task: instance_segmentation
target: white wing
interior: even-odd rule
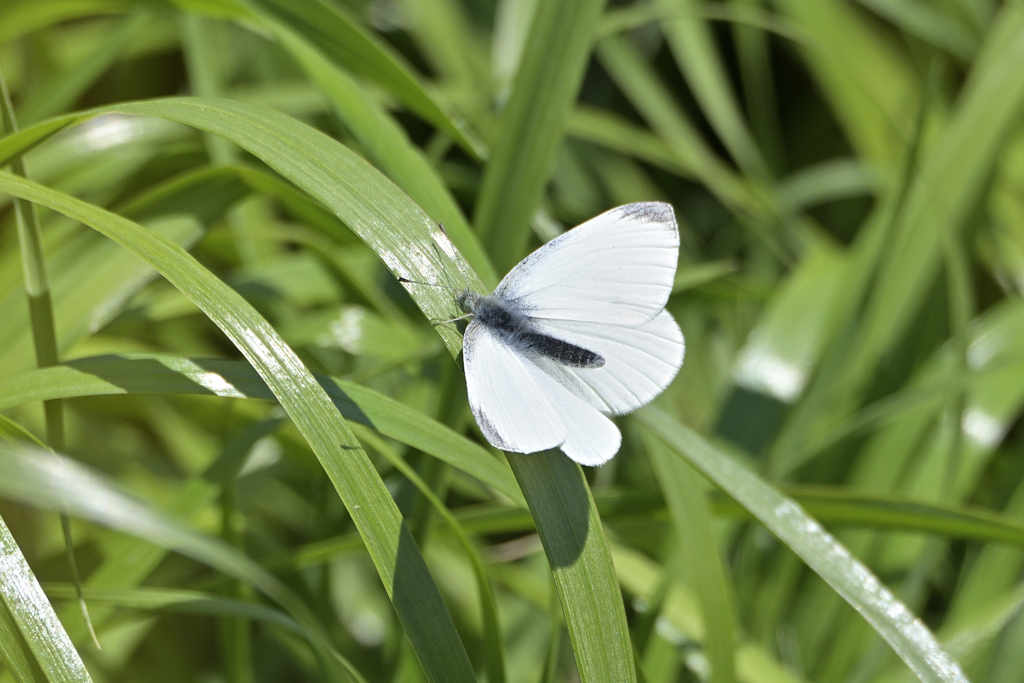
[[[649,321],[663,309],[671,292],[678,259],[679,236],[672,206],[661,202],[645,202],[625,205],[606,212],[557,237],[526,258],[507,274],[494,292],[534,319],[554,319],[634,325]]]
[[[621,443],[621,436],[616,426],[608,418],[499,339],[487,328],[474,321],[468,326],[464,337],[463,350],[468,395],[472,412],[485,437],[495,447],[512,452],[529,453],[559,446],[573,461],[592,466],[602,464],[615,455]]]
[[[670,313],[663,311],[648,322],[633,326],[558,320],[538,321],[536,330],[600,354],[606,361],[601,368],[568,367],[543,356],[532,359],[546,374],[565,386],[592,407],[605,413],[620,414],[629,412],[651,401],[671,383],[683,362],[685,347],[682,332]]]
[[[463,343],[463,352],[468,396],[472,412],[484,435],[491,444],[500,449],[524,453],[534,452],[558,446],[565,441],[565,429],[555,410],[538,385],[527,361],[500,340],[486,327],[474,321],[466,328]]]

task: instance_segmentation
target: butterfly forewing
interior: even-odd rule
[[[538,451],[559,446],[565,440],[565,429],[560,419],[535,380],[528,360],[507,345],[493,331],[474,320],[467,328],[464,336],[463,351],[468,396],[472,412],[484,435],[493,446],[505,450],[525,453]]]
[[[572,459],[582,464],[593,466],[604,463],[616,454],[622,437],[613,422],[592,407],[583,399],[547,374],[537,365],[504,342],[500,335],[474,321],[467,329],[464,341],[464,358],[468,393],[472,411],[482,432],[491,444],[504,450],[526,453],[559,447]]]
[[[622,206],[604,213],[555,238],[522,261],[502,280],[495,293],[536,319],[557,319],[633,325],[649,321],[664,308],[672,289],[678,258],[679,238],[672,206],[661,202],[646,202]]]

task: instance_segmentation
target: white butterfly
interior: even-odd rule
[[[465,291],[457,297],[460,308],[473,317],[464,334],[463,351],[469,401],[479,427],[492,446],[508,451],[529,453],[557,447],[579,464],[597,466],[611,459],[621,446],[621,433],[607,415],[625,414],[652,400],[668,386],[684,362],[684,338],[674,319],[664,308],[672,289],[678,257],[679,237],[672,206],[658,201],[625,205],[606,212],[557,237],[523,260],[505,276],[491,297]]]

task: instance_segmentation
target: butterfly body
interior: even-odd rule
[[[458,304],[466,314],[472,314],[476,323],[486,327],[512,347],[526,355],[543,356],[566,366],[584,368],[598,368],[603,366],[605,361],[599,354],[550,335],[536,331],[535,326],[528,315],[518,310],[502,298],[495,295],[485,296],[466,291],[459,295]]]
[[[608,416],[628,413],[653,399],[670,384],[682,363],[685,349],[682,332],[665,308],[675,277],[679,239],[672,206],[659,202],[645,202],[615,208],[557,237],[520,262],[489,296],[467,291],[457,297],[458,308],[473,318],[464,334],[463,353],[470,407],[485,437],[494,447],[525,454],[556,447],[581,464],[596,466],[609,460],[619,449],[622,434]]]

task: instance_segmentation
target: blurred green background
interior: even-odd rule
[[[0,194],[0,681],[204,681],[774,682],[1021,681],[1024,669],[1024,429],[1024,7],[992,0],[648,0],[1,0],[0,67],[4,88]],[[455,310],[446,289],[404,290],[395,277],[489,288],[529,250],[614,205],[654,199],[674,205],[683,245],[670,308],[686,335],[687,357],[677,380],[652,406],[620,421],[624,448],[606,467],[582,472],[558,453],[506,457],[487,446],[467,410],[457,331],[429,325]]]

